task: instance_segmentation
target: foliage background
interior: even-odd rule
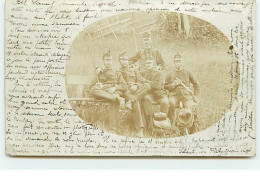
[[[195,17],[189,16],[189,21],[192,33],[191,37],[187,38],[177,32],[177,24],[178,22],[177,13],[171,12],[133,12],[122,14],[118,16],[113,16],[95,23],[83,30],[73,42],[69,51],[70,59],[66,64],[66,75],[79,75],[86,76],[90,84],[95,77],[95,67],[102,66],[102,54],[110,49],[113,54],[113,61],[116,68],[119,68],[118,55],[121,51],[126,50],[129,57],[135,55],[136,49],[139,50],[143,47],[142,40],[142,33],[149,30],[152,34],[153,47],[159,49],[166,64],[165,75],[173,68],[173,57],[177,52],[183,55],[184,63],[184,67],[195,74],[201,86],[201,92],[199,96],[198,111],[198,118],[200,122],[201,130],[206,129],[220,120],[229,109],[232,102],[235,99],[239,83],[239,71],[238,62],[227,53],[231,44],[227,37],[213,25],[201,19]],[[90,113],[86,114],[86,110],[81,110],[83,106],[72,104],[79,116],[92,123],[97,123],[101,128],[106,128],[106,124],[91,120]],[[66,84],[66,88],[68,97],[79,97],[75,85]],[[132,131],[122,130],[120,135],[130,135]],[[85,92],[83,97],[87,97],[88,93],[89,85],[85,85]],[[232,81],[230,73],[233,69],[237,69]],[[131,25],[125,26],[124,19],[130,19]],[[106,115],[99,114],[101,121],[106,120]],[[123,22],[118,25],[112,26],[119,22]],[[105,35],[101,35],[100,29]],[[109,27],[108,23],[113,25]],[[143,25],[154,23],[146,26]],[[128,128],[123,125],[123,128]]]

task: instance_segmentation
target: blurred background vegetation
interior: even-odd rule
[[[99,21],[89,26],[81,32],[71,45],[69,53],[70,57],[66,64],[66,78],[72,75],[80,76],[84,76],[85,80],[83,94],[78,94],[77,85],[68,83],[68,79],[66,87],[68,97],[88,97],[88,92],[90,83],[95,77],[95,68],[102,65],[102,54],[110,49],[112,52],[114,65],[117,69],[119,67],[118,56],[120,52],[125,50],[130,58],[135,55],[137,51],[143,48],[142,39],[143,32],[147,31],[151,32],[152,36],[153,47],[160,51],[166,64],[165,75],[173,68],[173,57],[177,52],[183,55],[184,63],[185,68],[195,73],[201,86],[201,92],[199,96],[198,112],[198,116],[202,130],[212,125],[222,118],[229,108],[236,95],[239,83],[239,71],[238,63],[227,53],[231,44],[226,36],[211,24],[201,19],[191,16],[181,17],[184,15],[171,12],[132,12],[110,17]],[[231,76],[230,71],[238,71],[234,74],[235,79],[231,80]]]

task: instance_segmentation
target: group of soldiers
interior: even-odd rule
[[[113,68],[112,55],[110,51],[103,54],[103,60],[104,68],[100,67],[96,68],[97,78],[93,84],[90,91],[90,95],[97,99],[107,100],[111,102],[111,110],[109,114],[109,129],[116,132],[117,120],[117,113],[120,108],[125,108],[132,112],[132,118],[135,130],[135,135],[138,137],[143,137],[151,132],[154,124],[153,122],[154,116],[152,105],[154,102],[160,106],[160,115],[165,117],[171,121],[171,126],[176,126],[176,122],[174,122],[174,109],[181,104],[185,108],[192,108],[197,103],[197,99],[200,89],[198,82],[195,77],[190,71],[183,69],[182,56],[178,53],[173,56],[174,66],[172,70],[168,73],[165,79],[162,72],[165,68],[165,64],[160,52],[152,47],[151,34],[147,32],[143,34],[144,49],[140,50],[134,57],[128,58],[127,53],[125,52],[120,53],[118,59],[121,65],[120,69]],[[130,66],[136,62],[139,64],[139,68],[133,68]],[[193,90],[191,90],[191,83],[193,86]],[[181,128],[180,131],[184,131]]]

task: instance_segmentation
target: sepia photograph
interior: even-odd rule
[[[182,13],[157,11],[158,12],[129,12],[105,18],[88,26],[76,36],[71,45],[69,51],[70,60],[66,62],[65,72],[66,90],[70,105],[79,117],[88,124],[112,133],[128,137],[155,138],[170,138],[191,135],[206,129],[217,123],[229,111],[237,93],[240,80],[240,73],[238,61],[233,51],[233,47],[230,41],[220,30],[210,23],[199,18]]]

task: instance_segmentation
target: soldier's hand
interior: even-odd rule
[[[96,86],[99,90],[100,89],[103,87],[103,83],[99,82],[97,84],[96,82]]]
[[[131,90],[135,92],[138,88],[138,86],[136,85],[132,85],[131,88]]]
[[[96,74],[100,74],[102,72],[102,68],[98,67],[96,69]]]
[[[173,83],[174,86],[177,86],[181,84],[183,82],[179,79],[176,79]]]
[[[115,92],[116,88],[117,87],[111,87],[108,89],[108,93],[112,93],[111,94]]]

